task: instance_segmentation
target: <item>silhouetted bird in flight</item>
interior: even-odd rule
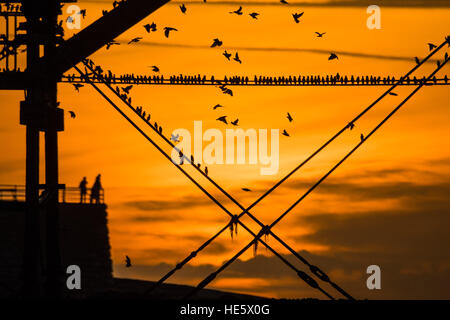
[[[167,39],[168,37],[169,39],[169,35],[170,31],[179,31],[175,28],[169,27],[165,27],[164,29],[164,33]]]
[[[238,125],[239,119],[237,119],[231,122],[231,124],[235,126],[237,126]]]
[[[179,134],[175,135],[172,133],[170,139],[171,140],[178,143],[179,141]]]
[[[222,116],[216,119],[218,121],[224,122],[222,123],[228,124],[227,119],[226,121],[226,116]]]
[[[158,72],[161,70],[156,66],[149,66],[151,67],[153,72]]]
[[[229,53],[225,50],[223,54],[227,59],[228,60],[230,61],[230,57],[233,55],[230,53]]]
[[[187,10],[185,5],[183,4],[179,6],[182,13],[185,14]]]
[[[293,119],[289,112],[287,114],[287,118],[289,121],[290,122],[294,121],[293,120]]]
[[[283,130],[282,134],[285,136],[289,137],[290,136],[287,132],[286,130]]]
[[[228,12],[231,14],[235,14],[240,15],[244,14],[242,12],[242,6],[240,6],[239,9],[235,10],[236,11]]]
[[[257,19],[259,15],[259,13],[255,12],[253,12],[249,14],[253,19]]]
[[[131,89],[132,89],[133,85],[128,85],[130,86],[123,87],[122,90],[124,92],[127,94],[129,94]]]
[[[79,92],[79,88],[84,87],[84,85],[82,84],[76,83],[72,85],[75,87],[75,88],[77,92]]]
[[[428,43],[429,49],[431,51],[436,48],[438,47],[436,45],[432,43]]]
[[[250,192],[251,190],[248,188],[242,188],[242,190],[246,192]]]
[[[352,122],[348,124],[348,128],[351,130],[353,130],[355,126],[356,125]]]
[[[142,37],[137,37],[135,38],[134,38],[127,43],[129,44],[136,43],[140,41],[141,39],[142,41]]]
[[[295,22],[298,23],[300,22],[299,18],[305,13],[303,12],[299,13],[295,13],[291,15],[293,16]]]
[[[319,32],[315,32],[317,35],[317,37],[322,38],[324,34],[325,36],[326,32],[321,33]]]
[[[338,58],[338,57],[335,53],[331,53],[328,59],[329,60],[339,59]]]
[[[113,45],[120,45],[120,43],[116,42],[113,40],[111,41],[106,43],[106,49],[109,50],[109,48]]]
[[[157,26],[153,21],[152,24],[148,24],[144,25],[145,30],[146,28],[147,33],[150,33],[152,30],[153,32],[157,31]]]
[[[125,258],[126,265],[124,265],[128,268],[132,266],[130,258],[126,255],[126,260]]]
[[[285,0],[280,0],[280,3],[284,4],[288,4],[289,3]]]
[[[211,48],[218,47],[222,46],[223,42],[221,41],[217,38],[216,37],[213,41],[213,44],[210,46]]]
[[[392,92],[389,92],[389,95],[396,96],[398,96],[398,94],[394,92],[390,91]]]
[[[420,61],[418,57],[415,57],[415,62],[418,64],[420,64]]]
[[[236,52],[234,59],[236,61],[240,63],[241,65],[242,62],[239,57],[238,52]]]
[[[75,112],[71,111],[68,111],[70,115],[70,117],[74,119],[75,117],[76,119],[76,115]]]
[[[361,141],[365,141],[363,140],[365,139],[363,134],[361,134],[360,137]]]
[[[218,104],[216,104],[213,108],[214,111],[215,109],[223,107],[222,105]]]
[[[83,9],[79,11],[79,14],[82,16],[83,20],[86,16],[86,9]]]

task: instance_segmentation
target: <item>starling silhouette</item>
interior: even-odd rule
[[[140,41],[141,39],[142,41],[142,37],[137,37],[135,38],[134,38],[127,43],[129,44],[136,43]]]
[[[83,84],[75,83],[73,85],[75,88],[77,92],[79,92],[79,88],[81,88],[85,86]]]
[[[228,124],[227,119],[226,121],[226,116],[222,116],[216,119],[218,121],[224,122],[222,123]]]
[[[169,38],[170,31],[179,31],[175,28],[169,27],[165,27],[164,29],[164,33],[167,39],[168,38]]]
[[[213,107],[213,111],[214,110],[218,108],[222,108],[223,106],[219,104],[217,104]]]
[[[109,50],[109,48],[113,45],[120,45],[120,43],[116,42],[113,40],[106,43],[106,49]]]
[[[284,4],[288,4],[289,3],[285,0],[280,0],[280,3]]]
[[[293,119],[289,112],[287,114],[287,118],[289,121],[290,122],[294,121],[293,120]]]
[[[161,70],[156,66],[150,66],[151,69],[152,67],[152,71],[154,72],[158,72]]]
[[[389,92],[389,95],[396,96],[398,96],[398,94],[394,92],[390,91],[392,92]]]
[[[218,47],[222,46],[223,42],[221,41],[217,38],[216,37],[213,41],[213,44],[210,46],[211,48]]]
[[[238,52],[236,52],[235,56],[233,60],[234,60],[240,63],[241,65],[242,62],[239,57]]]
[[[235,14],[240,15],[244,14],[242,12],[242,6],[240,6],[239,9],[235,10],[236,11],[228,12],[231,14]]]
[[[205,165],[205,174],[208,175],[208,169]]]
[[[428,43],[429,49],[431,51],[436,48],[438,47],[436,45],[432,43]]]
[[[415,57],[415,62],[418,64],[420,64],[420,59],[417,57]]]
[[[227,59],[228,60],[230,61],[230,59],[232,55],[232,54],[229,53],[225,50],[223,54]]]
[[[124,92],[127,94],[129,94],[131,89],[132,89],[133,85],[128,85],[130,86],[123,87],[122,90]]]
[[[248,188],[242,188],[242,190],[246,192],[250,192],[251,190]]]
[[[324,34],[325,36],[326,32],[321,33],[319,32],[315,32],[317,35],[317,37],[322,38]]]
[[[287,132],[286,130],[283,130],[282,134],[285,136],[289,137],[290,136]]]
[[[361,141],[364,141],[365,138],[363,134],[361,134],[360,137]]]
[[[157,31],[157,26],[153,21],[152,24],[148,24],[144,25],[144,27],[147,32],[148,33]]]
[[[351,130],[353,130],[355,126],[356,125],[352,122],[350,123],[349,123],[347,127]]]
[[[328,59],[329,60],[339,59],[338,58],[338,57],[335,53],[331,53]]]
[[[239,119],[237,119],[231,122],[231,124],[235,126],[237,126],[238,125]]]
[[[179,6],[182,13],[185,14],[187,10],[185,5],[183,4]]]
[[[254,19],[258,19],[259,13],[255,12],[253,12],[248,15],[250,16]]]
[[[75,119],[76,117],[76,116],[75,112],[71,111],[68,111],[70,115],[71,118]]]
[[[293,16],[295,22],[298,23],[300,22],[299,18],[305,13],[303,12],[299,13],[295,13],[291,15]]]
[[[126,265],[124,265],[128,268],[132,266],[130,258],[127,256],[126,255],[125,263],[126,261]]]

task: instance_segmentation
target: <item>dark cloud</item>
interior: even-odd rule
[[[208,205],[214,203],[206,196],[202,197],[194,196],[189,196],[171,200],[150,200],[132,201],[128,201],[123,203],[124,206],[130,207],[144,211],[153,211],[172,210],[187,209],[202,206]],[[147,217],[140,217],[143,219],[147,219]]]

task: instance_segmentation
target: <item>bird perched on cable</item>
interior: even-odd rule
[[[167,39],[168,37],[169,39],[169,35],[171,31],[179,31],[175,28],[171,27],[165,27],[164,29],[164,33]]]
[[[68,111],[70,115],[71,118],[75,119],[76,117],[76,116],[75,112],[71,111]]]
[[[250,16],[254,19],[258,19],[259,13],[255,12],[253,12],[248,15]]]
[[[191,164],[194,164],[194,158],[192,154],[190,158]]]
[[[321,33],[319,32],[315,32],[317,35],[317,37],[322,38],[324,34],[325,36],[326,32]]]
[[[290,136],[287,132],[286,130],[283,130],[282,134],[285,136],[289,137]]]
[[[429,49],[431,51],[436,48],[438,47],[436,45],[432,43],[428,43]]]
[[[420,59],[417,57],[415,57],[415,62],[418,64],[420,64]]]
[[[289,112],[287,114],[287,118],[289,121],[290,122],[294,121],[293,120],[293,119]]]
[[[360,135],[360,140],[363,141],[365,140],[365,138],[363,134]]]
[[[214,41],[213,42],[211,46],[210,46],[211,48],[223,46],[221,45],[224,43],[217,38],[216,38],[212,40]]]
[[[161,70],[156,66],[150,66],[151,69],[152,67],[152,71],[154,72],[158,72]]]
[[[205,165],[205,173],[208,177],[208,169]]]
[[[241,15],[243,14],[242,10],[242,6],[240,6],[239,9],[236,10],[228,13],[233,14]]]
[[[213,107],[213,111],[214,110],[218,108],[222,108],[223,106],[219,104],[217,104]]]
[[[77,92],[79,92],[79,88],[81,88],[85,86],[83,84],[75,83],[73,85],[75,88]]]
[[[232,59],[240,63],[241,65],[242,62],[239,57],[238,52],[236,52],[235,55],[234,59]]]
[[[180,9],[183,14],[185,14],[187,10],[186,6],[183,4],[179,6]]]
[[[350,122],[347,127],[351,130],[353,130],[355,126],[356,125],[352,122]]]
[[[227,116],[222,116],[216,119],[218,121],[224,122],[222,123],[228,124],[227,120],[226,119]]]
[[[128,85],[130,86],[122,87],[122,91],[126,93],[127,94],[129,94],[131,89],[132,89],[133,85]]]
[[[338,57],[335,53],[331,53],[328,59],[329,60],[339,59],[338,58]]]
[[[223,54],[227,59],[228,60],[230,61],[230,59],[232,55],[233,54],[229,53],[225,50]]]
[[[141,39],[142,41],[142,37],[137,37],[135,38],[134,38],[127,43],[129,44],[136,43],[140,41]]]
[[[126,265],[124,265],[128,268],[132,266],[131,261],[131,260],[126,254],[126,258],[125,261]]]
[[[237,119],[231,122],[231,124],[235,126],[237,126],[238,125],[239,119]]]
[[[148,34],[149,33],[152,31],[152,32],[156,32],[157,30],[157,26],[153,21],[152,24],[148,24],[144,25],[144,27]]]
[[[109,48],[113,45],[120,45],[120,43],[116,42],[113,40],[106,43],[106,49],[109,50]]]
[[[299,18],[303,16],[304,12],[300,12],[302,13],[293,13],[292,15],[293,17],[295,22],[298,23],[301,21],[298,19],[301,19]]]

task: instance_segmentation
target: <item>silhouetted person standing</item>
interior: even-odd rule
[[[79,185],[80,193],[80,203],[84,203],[86,202],[87,192],[87,182],[86,177],[83,177],[83,178]]]
[[[94,200],[96,205],[100,203],[100,191],[103,189],[100,180],[102,175],[98,174],[92,187],[91,191],[90,200],[91,205]]]

